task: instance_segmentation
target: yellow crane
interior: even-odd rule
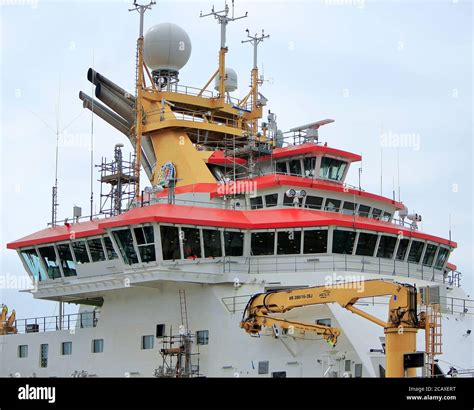
[[[15,325],[16,313],[14,309],[8,318],[8,309],[6,305],[2,304],[1,310],[0,313],[0,335],[11,334],[16,334],[17,330]]]
[[[279,326],[285,329],[299,330],[305,332],[314,332],[320,335],[333,346],[337,343],[337,339],[340,334],[340,330],[333,327],[299,322],[274,315],[284,313],[296,308],[308,306],[332,303],[337,303],[344,308],[384,328],[386,347],[386,377],[404,377],[405,373],[404,362],[404,354],[416,352],[416,335],[419,328],[429,332],[430,327],[424,311],[417,315],[417,308],[419,300],[419,294],[415,286],[383,280],[366,280],[368,281],[349,282],[332,285],[290,289],[274,290],[254,295],[249,301],[244,311],[240,326],[249,334],[258,334],[263,327]],[[362,298],[390,296],[388,317],[386,322],[361,310],[353,305]],[[407,377],[416,377],[416,369],[411,368],[407,370]]]

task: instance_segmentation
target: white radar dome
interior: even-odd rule
[[[146,33],[144,37],[144,59],[145,63],[152,71],[159,70],[179,71],[188,61],[190,57],[192,48],[190,38],[184,30],[176,24],[170,23],[161,23],[151,27]]]
[[[232,92],[238,89],[238,80],[237,73],[231,68],[226,67],[225,71],[226,77],[224,83],[224,87],[226,92]],[[219,83],[220,77],[221,76],[217,75],[215,81],[215,90],[219,91]]]

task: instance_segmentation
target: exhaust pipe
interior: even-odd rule
[[[134,145],[130,134],[131,130],[131,124],[102,104],[81,91],[79,93],[79,97],[83,102],[83,107],[92,111],[101,118],[126,136],[132,144],[132,146]],[[156,160],[149,136],[144,136],[143,141],[145,142],[142,147],[142,159],[141,163],[150,182],[152,178],[152,166],[150,162],[150,158],[156,164]]]
[[[128,137],[130,136],[130,131],[131,125],[127,121],[122,118],[100,103],[81,91],[80,90],[79,97],[83,102],[83,107],[88,109],[92,111],[105,121],[111,125],[119,131]]]
[[[126,100],[129,105],[133,108],[135,105],[135,97],[119,86],[104,76],[97,72],[91,68],[89,68],[87,75],[88,80],[96,86],[100,84],[104,85],[117,95],[117,96]]]
[[[110,108],[130,123],[134,123],[135,117],[133,109],[126,101],[113,92],[108,88],[99,83],[96,87],[95,91],[95,95],[98,99],[104,103]]]

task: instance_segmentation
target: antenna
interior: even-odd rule
[[[225,94],[225,55],[228,50],[226,46],[226,27],[228,23],[244,18],[248,17],[248,12],[241,16],[237,17],[234,16],[234,0],[232,0],[232,15],[233,16],[229,17],[229,7],[226,1],[225,5],[225,9],[219,11],[215,11],[214,6],[212,6],[211,12],[206,14],[200,13],[200,18],[212,16],[217,20],[221,27],[220,40],[219,65],[218,71],[216,73],[211,79],[211,81],[218,72],[219,76],[219,97],[223,98]]]
[[[399,151],[399,147],[397,147],[397,174],[398,192],[398,202],[402,201],[401,200],[400,187],[400,164]]]
[[[227,2],[225,4],[225,8],[220,11],[215,11],[214,6],[212,6],[211,12],[203,15],[201,10],[200,14],[200,18],[212,16],[216,19],[221,26],[221,48],[226,48],[226,27],[228,23],[244,18],[248,17],[248,12],[241,16],[237,17],[234,16],[234,0],[232,0],[232,17],[228,17],[229,12],[229,8]]]
[[[55,162],[55,180],[54,185],[52,188],[52,211],[51,224],[53,227],[56,226],[57,220],[57,210],[59,205],[57,201],[58,193],[58,173],[59,151],[59,136],[60,130],[59,132],[60,122],[60,81],[59,79],[58,99],[56,111],[56,139]]]
[[[250,43],[252,44],[254,48],[254,52],[253,69],[257,69],[257,54],[258,44],[262,42],[263,42],[263,40],[270,37],[270,35],[266,35],[264,34],[264,30],[262,28],[262,33],[259,37],[256,32],[255,36],[251,36],[249,33],[249,29],[246,29],[248,40],[242,40],[241,43]]]
[[[92,220],[94,212],[93,205],[93,199],[94,195],[93,186],[93,181],[94,159],[94,148],[93,150],[94,144],[94,104],[95,100],[92,98],[91,121],[91,133],[90,137],[91,137],[90,141],[91,145],[90,150],[91,150],[90,155],[90,220]],[[92,67],[94,67],[94,50],[92,50]],[[91,88],[91,92],[93,96],[93,92],[94,84],[92,83]]]
[[[143,82],[144,78],[143,65],[143,39],[144,15],[146,11],[151,9],[152,6],[156,4],[156,2],[152,0],[147,4],[138,4],[136,0],[133,2],[134,8],[128,10],[131,11],[136,11],[140,14],[139,37],[137,41],[137,51],[136,74],[136,104],[135,109],[136,113],[135,120],[136,146],[135,148],[136,152],[136,160],[135,171],[136,175],[135,198],[138,199],[140,191],[141,154],[142,120],[143,113],[142,100]]]

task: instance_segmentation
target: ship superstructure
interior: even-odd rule
[[[448,258],[457,245],[454,241],[419,231],[420,215],[409,212],[403,203],[347,185],[345,181],[352,164],[362,160],[360,155],[327,146],[319,135],[320,128],[335,121],[327,118],[282,132],[260,89],[263,81],[257,66],[257,48],[269,35],[246,33],[254,53],[249,92],[242,100],[231,96],[237,88],[237,74],[225,65],[227,25],[237,18],[228,6],[204,16],[215,17],[221,29],[218,67],[203,88],[180,85],[179,72],[191,56],[191,40],[184,30],[172,23],[160,23],[138,38],[137,90],[133,95],[91,68],[86,76],[95,86],[95,98],[80,92],[83,105],[125,135],[135,149],[135,157],[124,161],[120,144],[115,147],[114,161],[101,163],[101,180],[105,185],[101,218],[76,216],[8,244],[8,248],[16,250],[34,284],[32,295],[38,299],[80,304],[79,314],[51,318],[15,319],[17,333],[1,337],[0,375],[47,376],[154,376],[169,377],[216,376],[306,376],[384,376],[384,341],[380,329],[331,305],[306,308],[305,313],[288,313],[319,324],[336,325],[343,330],[336,348],[305,333],[289,334],[271,328],[258,339],[249,338],[239,327],[242,312],[251,295],[264,291],[380,278],[414,284],[423,291],[424,301],[439,304],[444,338],[430,349],[432,365],[425,375],[447,374],[449,365],[432,361],[442,353],[446,363],[463,363],[466,369],[472,368],[472,340],[464,335],[472,326],[473,301],[467,298],[461,286],[461,275]],[[373,298],[362,303],[371,314],[385,315],[387,298]],[[139,181],[142,168],[149,182]],[[420,337],[419,346],[428,345]],[[137,6],[143,19],[144,10]]]

